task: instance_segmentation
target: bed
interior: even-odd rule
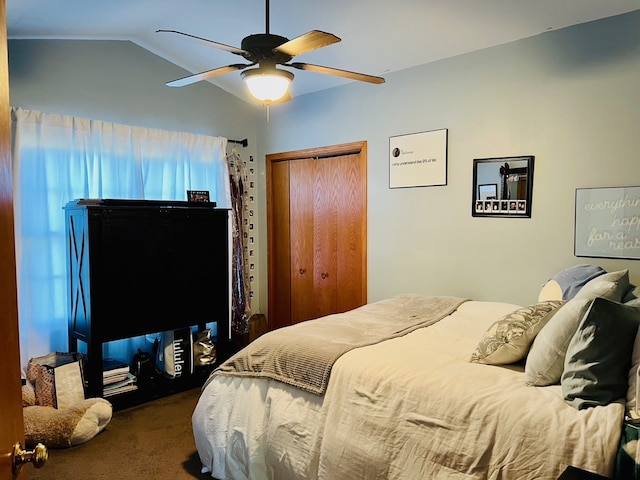
[[[637,308],[625,303],[632,288],[620,272],[605,273],[589,280],[572,298],[539,299],[535,304],[525,306],[452,297],[406,294],[375,302],[354,310],[272,331],[258,338],[212,373],[206,382],[192,416],[194,439],[204,470],[217,479],[496,479],[557,479],[569,465],[607,476],[614,476],[625,415],[635,403],[635,378],[640,355],[634,348],[639,317]],[[616,338],[608,332],[604,341],[584,326],[587,318],[610,317],[611,308],[623,309],[624,320],[616,323]],[[596,362],[606,373],[584,374],[584,365],[595,352],[588,335],[601,342],[595,350],[615,350],[615,357]],[[558,338],[564,342],[565,353],[558,345]]]

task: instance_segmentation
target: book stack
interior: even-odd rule
[[[129,365],[125,362],[111,358],[103,358],[103,396],[105,397],[135,390],[137,389],[136,378],[130,371]]]

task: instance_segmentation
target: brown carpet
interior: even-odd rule
[[[28,479],[33,480],[92,480],[165,479],[169,480],[192,479],[211,479],[211,475],[200,473],[201,465],[195,447],[191,423],[191,417],[201,389],[197,388],[158,399],[135,407],[114,412],[113,418],[104,431],[87,443],[66,449],[50,449],[48,462],[40,470],[28,465]]]

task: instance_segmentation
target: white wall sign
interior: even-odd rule
[[[582,188],[576,189],[575,234],[575,248],[574,252],[575,256],[635,259],[640,259],[640,187],[636,186],[628,187],[590,188]]]
[[[441,129],[432,131],[390,137],[389,144],[389,160],[390,188],[395,188],[429,186],[441,186],[447,184],[447,143],[448,129]]]

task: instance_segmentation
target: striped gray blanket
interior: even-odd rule
[[[212,372],[211,377],[218,375],[260,377],[271,378],[319,395],[325,392],[333,365],[342,355],[350,350],[405,335],[417,329],[433,324],[455,311],[466,299],[455,297],[405,294],[365,305],[350,311],[303,322],[264,334],[229,359]]]

